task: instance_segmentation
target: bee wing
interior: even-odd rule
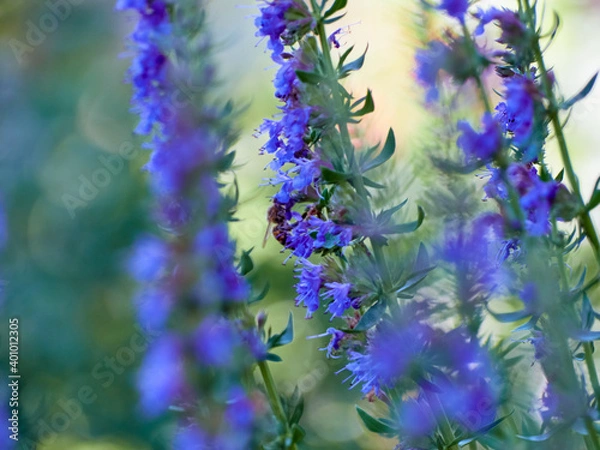
[[[263,249],[265,247],[273,225],[272,222],[269,221],[267,225],[263,241],[262,246]]]

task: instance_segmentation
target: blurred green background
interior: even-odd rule
[[[120,56],[135,16],[115,13],[112,0],[33,1],[3,0],[0,6],[0,195],[9,215],[9,246],[2,256],[1,279],[6,280],[2,323],[9,317],[20,317],[21,448],[58,449],[168,449],[160,437],[169,423],[144,421],[137,409],[133,380],[143,354],[135,343],[144,338],[134,324],[131,297],[135,287],[125,274],[122,261],[135,236],[154,225],[146,220],[150,201],[141,169],[148,155],[131,131],[137,120],[129,111],[130,87],[122,82],[129,62]],[[342,385],[341,362],[329,360],[318,349],[326,342],[305,340],[327,327],[328,318],[320,315],[305,322],[303,310],[293,308],[293,264],[283,266],[278,244],[273,239],[262,249],[269,189],[260,188],[268,158],[257,156],[263,139],[252,136],[263,119],[277,112],[270,82],[276,69],[254,34],[253,21],[258,9],[252,0],[216,0],[209,3],[209,19],[218,47],[222,89],[241,106],[248,105],[240,119],[241,138],[237,146],[241,195],[238,221],[232,231],[242,248],[255,247],[256,283],[271,282],[271,293],[261,307],[267,309],[274,329],[284,326],[289,309],[295,310],[296,341],[279,352],[285,362],[273,368],[282,391],[291,391],[297,384],[305,395],[307,406],[302,424],[307,430],[306,449],[358,449],[393,448],[393,444],[365,433],[352,406],[361,401],[359,392]],[[417,40],[414,34],[415,2],[407,0],[352,0],[341,44],[370,48],[365,69],[348,81],[349,88],[359,94],[371,87],[378,110],[364,122],[364,139],[371,143],[382,139],[392,125],[399,140],[398,158],[400,167],[420,148],[419,133],[427,124],[427,114],[419,107],[421,93],[412,78],[412,57]],[[548,54],[564,93],[575,93],[600,66],[600,2],[596,0],[547,1],[548,16],[552,8],[561,12],[562,31]],[[584,192],[591,192],[600,164],[600,90],[596,89],[574,112],[568,131]],[[99,190],[88,192],[85,200],[72,203],[106,157],[117,154],[122,146],[132,146],[132,156]],[[2,325],[2,365],[6,360],[6,325]]]

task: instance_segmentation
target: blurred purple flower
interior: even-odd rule
[[[203,365],[221,368],[226,368],[234,362],[236,353],[239,349],[241,344],[241,338],[235,326],[229,321],[222,317],[212,316],[207,316],[195,331],[193,339],[195,352],[198,359]]]
[[[490,162],[493,157],[502,149],[502,133],[498,124],[490,114],[486,113],[483,117],[482,121],[483,129],[482,133],[477,133],[467,121],[460,121],[457,126],[461,134],[457,141],[458,147],[462,149],[466,157],[468,162],[479,161],[483,163]]]
[[[140,395],[140,401],[141,407],[145,414],[154,417],[164,412],[179,399],[186,389],[183,349],[180,339],[173,335],[163,335],[160,339],[154,342],[147,353],[137,375],[137,384]]]
[[[485,25],[493,21],[497,21],[502,31],[502,33],[497,42],[506,44],[514,48],[522,45],[527,46],[528,44],[525,39],[527,31],[527,26],[521,20],[519,16],[516,12],[504,8],[502,9],[493,7],[484,12],[481,8],[475,15],[480,21],[475,31],[476,36],[483,34]]]
[[[428,48],[417,50],[415,57],[416,63],[415,75],[419,84],[426,89],[426,103],[432,103],[438,100],[439,94],[437,84],[439,73],[445,65],[450,54],[450,50],[445,44],[440,41],[434,40],[428,44]]]
[[[158,280],[165,271],[170,263],[171,253],[167,243],[152,235],[144,235],[135,242],[132,253],[127,262],[128,271],[135,280],[139,282],[150,282]]]
[[[118,0],[116,10],[135,9],[139,14],[139,20],[136,28],[130,37],[135,55],[128,73],[128,79],[133,86],[134,91],[132,99],[133,109],[140,117],[140,121],[135,131],[139,134],[149,134],[156,127],[161,131],[168,116],[168,108],[165,100],[167,80],[167,57],[160,46],[170,37],[171,29],[166,3],[161,0]]]
[[[172,294],[165,290],[150,287],[142,290],[136,296],[134,301],[137,311],[137,319],[141,326],[147,329],[154,330],[162,330],[165,326],[172,310],[174,306],[174,300]]]

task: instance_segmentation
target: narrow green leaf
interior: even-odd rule
[[[252,259],[250,255],[253,249],[253,248],[247,251],[243,251],[240,258],[239,267],[239,271],[242,276],[246,275],[254,269],[254,264]]]
[[[362,108],[352,113],[351,114],[352,117],[361,117],[374,111],[375,107],[371,92],[372,91],[368,90]]]
[[[326,11],[323,17],[327,18],[334,14],[338,11],[346,7],[348,0],[335,0],[334,4],[332,5],[330,9]]]
[[[380,299],[366,311],[357,324],[354,328],[354,332],[365,331],[377,325],[383,317],[386,311],[386,302]]]
[[[323,21],[324,24],[327,25],[334,23],[346,16],[346,12],[342,14],[335,17],[329,18]]]
[[[592,306],[588,296],[584,292],[581,313],[581,321],[583,329],[587,331],[591,330],[595,320],[595,314]]]
[[[394,214],[407,204],[408,200],[409,199],[406,199],[398,205],[392,208],[382,211],[377,217],[378,223],[382,223],[383,224],[389,222]]]
[[[431,268],[430,259],[427,251],[425,245],[421,242],[419,246],[417,257],[413,266],[413,272],[418,272],[426,269]]]
[[[557,430],[558,429],[553,429],[543,434],[530,436],[521,435],[517,434],[516,437],[523,440],[531,442],[543,442],[549,439]]]
[[[537,323],[538,319],[538,317],[533,316],[530,320],[514,329],[513,332],[526,331],[533,329]]]
[[[257,294],[255,294],[248,300],[248,304],[252,304],[260,301],[264,299],[268,293],[270,288],[270,284],[267,282],[262,290],[262,291]]]
[[[498,313],[491,310],[490,311],[489,306],[487,309],[494,318],[500,322],[505,323],[509,323],[516,322],[531,316],[531,313],[527,312],[526,310],[522,310],[514,312],[508,313]]]
[[[362,178],[365,185],[365,186],[374,188],[379,189],[385,189],[386,186],[375,182],[372,180],[368,178],[363,176]]]
[[[283,331],[279,340],[279,345],[286,345],[292,342],[294,337],[293,316],[292,312],[290,311],[289,313],[288,322],[285,329]]]
[[[342,182],[347,181],[351,177],[347,174],[341,173],[325,167],[321,168],[321,176],[324,181],[330,183],[334,184],[338,184]]]
[[[347,64],[343,65],[341,69],[339,74],[341,79],[345,77],[352,71],[356,71],[361,69],[364,64],[365,59],[368,48],[365,51],[360,57],[353,61]]]
[[[589,211],[593,210],[594,208],[600,204],[600,176],[596,182],[593,193],[587,205],[586,206],[586,210]]]
[[[298,424],[303,414],[304,408],[304,400],[303,396],[299,393],[298,386],[293,394],[298,397],[295,401],[292,413],[289,418],[289,424]]]
[[[368,430],[377,434],[386,435],[395,434],[395,430],[391,427],[385,423],[380,420],[373,417],[368,413],[357,405],[355,407],[357,411],[359,416],[365,425]]]
[[[411,222],[403,224],[394,225],[389,227],[384,227],[383,234],[401,234],[410,233],[416,231],[420,227],[423,222],[425,215],[423,208],[422,209],[419,205],[418,210],[418,217],[416,221]]]
[[[293,316],[290,311],[287,325],[285,329],[280,333],[274,335],[269,338],[267,342],[267,348],[270,349],[286,345],[292,342],[294,337],[293,322]]]
[[[412,273],[399,289],[396,290],[396,293],[404,292],[414,287],[415,287],[425,279],[431,270],[432,271],[436,266],[431,266],[433,267],[426,268],[414,273]]]
[[[393,155],[395,151],[396,145],[395,137],[394,133],[392,129],[390,129],[384,145],[379,155],[372,160],[365,163],[361,169],[363,173],[373,169],[383,164],[389,160]]]
[[[271,353],[267,353],[266,360],[268,361],[275,362],[279,362],[283,361],[281,357],[275,354]]]
[[[218,164],[218,171],[223,172],[229,170],[232,166],[235,159],[236,154],[235,150],[225,154],[221,159]]]
[[[304,438],[306,434],[305,430],[299,425],[297,424],[293,424],[292,427],[292,437],[293,443],[300,443]]]
[[[352,46],[346,50],[340,57],[338,63],[338,71],[339,71],[354,48],[354,46]]]
[[[559,183],[561,183],[563,181],[564,175],[564,167],[557,175],[555,178],[555,181]]]
[[[297,76],[300,81],[307,84],[317,85],[318,84],[324,80],[323,76],[317,73],[298,70],[297,69],[296,74]]]
[[[568,100],[562,103],[560,106],[561,109],[568,109],[578,102],[586,97],[591,91],[596,81],[598,75],[598,71],[590,80],[581,91]]]

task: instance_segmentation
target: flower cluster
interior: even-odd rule
[[[477,132],[466,120],[458,120],[456,145],[461,152],[461,163],[439,165],[447,171],[458,168],[456,172],[467,173],[486,166],[489,178],[483,188],[488,199],[494,199],[500,212],[485,213],[467,225],[464,218],[449,222],[441,259],[452,264],[455,272],[459,314],[471,336],[477,336],[487,311],[500,322],[513,323],[527,318],[515,331],[528,334],[535,350],[533,355],[543,372],[547,386],[538,404],[529,408],[538,411],[544,433],[528,438],[535,442],[549,440],[558,429],[581,427],[592,433],[591,422],[597,418],[587,384],[578,374],[583,370],[576,362],[585,358],[592,389],[597,395],[597,376],[588,341],[598,337],[590,330],[594,322],[592,309],[584,292],[580,292],[584,276],[575,290],[571,287],[565,255],[579,244],[560,230],[557,221],[567,222],[579,216],[580,224],[594,248],[598,248],[596,234],[581,205],[578,183],[572,171],[562,125],[558,115],[560,108],[567,109],[589,92],[591,84],[570,100],[559,104],[553,73],[546,70],[534,8],[528,0],[523,0],[516,11],[494,8],[472,12],[477,27],[471,32],[459,2],[442,2],[439,8],[460,21],[463,35],[457,39],[454,31],[447,31],[445,40],[434,40],[416,54],[416,80],[426,89],[425,100],[428,107],[440,100],[439,88],[443,76],[448,75],[461,82],[452,69],[465,55],[449,51],[456,42],[461,42],[470,62],[464,66],[472,69],[464,81],[471,80],[485,109],[481,120],[482,130]],[[573,194],[562,182],[562,173],[553,178],[545,159],[545,147],[550,125],[557,137]],[[492,21],[500,27],[500,49],[492,52],[478,47],[478,38]],[[501,98],[494,109],[486,87],[488,65],[495,65],[495,73],[503,87],[500,93]],[[521,310],[499,314],[489,305],[493,300],[516,296],[524,305]],[[587,347],[587,354],[574,357],[571,349],[574,345]],[[513,366],[505,360],[501,363],[509,370]],[[591,437],[586,444],[588,448],[594,448]],[[509,379],[499,379],[509,388]],[[443,109],[447,105],[441,102],[437,106]],[[582,305],[574,306],[581,299]]]
[[[334,296],[326,289],[321,293],[328,281],[321,277],[323,268],[306,260],[313,254],[335,252],[349,245],[353,238],[352,224],[332,219],[336,214],[332,204],[324,201],[327,195],[326,182],[322,175],[323,169],[333,169],[336,165],[316,133],[334,133],[331,108],[325,100],[331,96],[331,87],[324,84],[306,82],[308,78],[316,80],[315,72],[319,57],[313,43],[306,37],[316,32],[317,22],[303,1],[284,2],[267,2],[256,21],[257,35],[269,37],[268,47],[272,50],[272,59],[280,65],[274,80],[276,98],[282,102],[277,119],[266,119],[258,131],[268,135],[268,140],[262,148],[263,152],[273,155],[269,168],[277,174],[269,183],[280,187],[273,198],[273,205],[269,213],[269,219],[276,225],[273,231],[276,238],[299,259],[300,268],[297,303],[307,306],[307,318],[319,308],[321,298],[333,300],[336,305],[327,310],[338,317],[348,302],[342,300],[338,291]],[[308,203],[303,210],[297,207],[303,203]],[[327,52],[332,43],[327,39]]]
[[[324,19],[343,7],[342,2],[335,2],[328,11],[325,3],[321,8],[313,5],[314,24],[304,29],[306,36],[295,35],[291,41],[283,30],[295,30],[293,15],[275,14],[270,3],[256,22],[262,35],[270,36],[269,46],[281,67],[274,81],[276,96],[284,103],[280,120],[266,120],[261,129],[270,135],[262,151],[274,155],[269,167],[278,174],[271,184],[281,184],[268,218],[276,224],[274,234],[290,255],[298,258],[296,304],[305,306],[309,318],[326,303],[325,312],[344,321],[345,326],[328,328],[320,337],[331,336],[326,350],[328,358],[346,357],[352,387],[360,385],[364,395],[386,401],[395,425],[389,433],[396,433],[402,442],[419,445],[433,435],[445,416],[467,433],[491,423],[495,418],[500,391],[490,387],[490,380],[495,376],[491,358],[477,340],[477,331],[464,328],[445,330],[433,327],[425,310],[410,306],[399,310],[399,299],[413,299],[414,288],[432,268],[423,248],[406,276],[404,268],[389,267],[384,250],[390,236],[417,230],[423,219],[421,210],[417,221],[398,225],[393,219],[404,203],[376,213],[371,204],[371,195],[367,189],[381,186],[365,177],[366,172],[385,163],[394,154],[395,136],[390,132],[381,152],[375,156],[376,146],[362,154],[357,154],[349,137],[349,123],[374,110],[371,92],[356,102],[338,81],[363,65],[364,55],[354,62],[345,64],[349,50],[339,56],[337,68],[332,64],[332,51],[337,48],[336,31],[329,37],[325,34]],[[485,145],[485,149],[474,149],[471,154],[474,161],[489,160],[503,149],[504,138],[501,126],[490,115],[484,119],[484,131],[481,136],[464,123],[462,145],[470,148]],[[431,53],[422,53],[419,79],[431,89],[429,96],[431,101],[438,97],[435,83],[452,52],[451,46],[431,44]],[[467,2],[444,2],[439,6],[463,22]],[[491,269],[482,262],[480,280],[491,278]],[[318,262],[307,259],[317,254],[323,257]],[[279,17],[282,22],[275,26],[273,17]],[[269,24],[273,33],[265,31],[265,23]],[[280,36],[279,45],[272,40]],[[464,48],[463,41],[454,46]],[[309,203],[300,210],[300,203]]]
[[[134,100],[142,117],[142,133],[153,132],[152,154],[146,168],[150,175],[150,183],[156,202],[156,216],[162,228],[161,234],[149,234],[138,239],[128,263],[129,273],[141,285],[135,300],[139,322],[158,336],[149,348],[137,376],[142,412],[153,417],[167,413],[170,408],[176,407],[182,412],[181,427],[173,442],[174,448],[185,450],[195,448],[247,449],[255,445],[264,398],[246,391],[240,383],[256,362],[266,360],[267,349],[244,306],[251,296],[251,289],[236,265],[236,249],[228,231],[232,201],[221,193],[219,174],[230,169],[234,155],[227,148],[233,137],[228,110],[207,102],[211,87],[210,48],[184,52],[186,42],[203,29],[188,30],[191,16],[202,18],[203,14],[194,1],[183,0],[165,5],[162,1],[120,2],[119,8],[138,8],[141,18],[133,38],[139,48],[130,72],[134,90]],[[167,43],[178,50],[180,72],[196,70],[195,76],[204,76],[204,95],[198,107],[183,107],[169,115],[161,114],[171,93],[176,92],[176,73],[167,74],[168,59],[164,53]],[[207,406],[211,409],[211,417],[202,417]],[[169,41],[158,39],[169,32]],[[215,411],[221,411],[222,415],[218,421]]]

